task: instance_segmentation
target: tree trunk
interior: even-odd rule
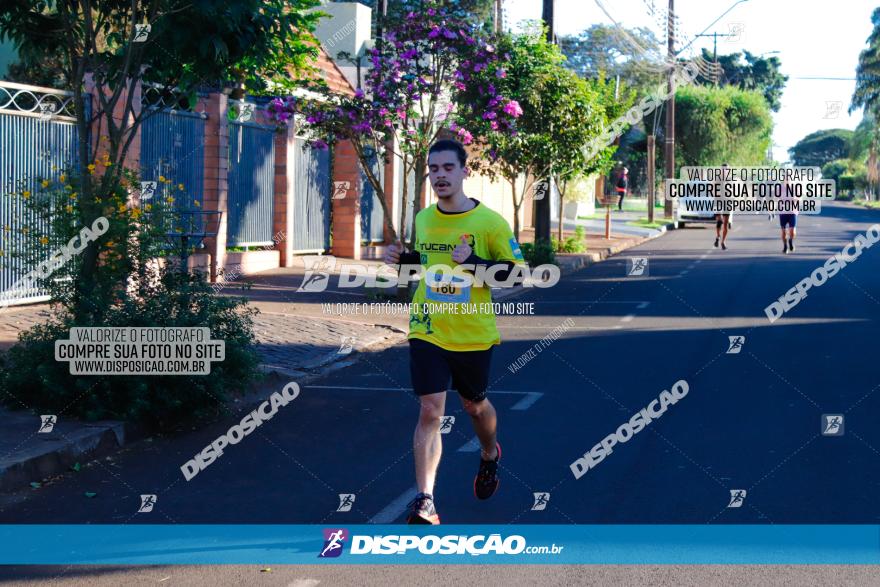
[[[519,233],[520,229],[519,220],[519,216],[520,204],[517,199],[516,188],[516,184],[515,186],[516,179],[509,180],[511,186],[512,192],[511,190],[514,211],[513,220],[513,231],[515,239],[519,242]]]
[[[559,189],[558,214],[557,240],[561,242],[563,239],[563,221],[564,223],[563,212],[564,208],[563,204],[565,189]],[[567,182],[563,182],[564,187]],[[549,190],[548,191],[548,198],[549,196]]]
[[[411,232],[411,237],[408,244],[411,248],[417,237],[415,225],[415,219],[418,213],[421,209],[421,201],[425,183],[426,169],[426,156],[417,155],[414,162],[415,182],[413,213]]]
[[[364,146],[358,139],[350,139],[357,155],[361,168],[364,172],[368,181],[378,195],[380,195],[379,200],[382,209],[385,222],[393,241],[400,238],[394,227],[393,222],[392,215],[388,208],[385,191],[378,179],[373,172],[369,161],[364,152]]]

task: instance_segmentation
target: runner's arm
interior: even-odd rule
[[[503,269],[499,269],[494,274],[499,282],[504,282],[508,280],[516,264],[511,261],[502,260],[496,261],[483,259],[472,252],[470,256],[464,261],[465,265],[483,266],[487,271],[498,266],[503,266]],[[499,286],[504,287],[504,285],[499,283]]]

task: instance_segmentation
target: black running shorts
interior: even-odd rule
[[[450,379],[453,387],[465,399],[475,402],[485,400],[488,385],[492,348],[478,351],[450,351],[420,339],[409,339],[411,380],[415,394],[419,396],[442,392],[450,389]]]

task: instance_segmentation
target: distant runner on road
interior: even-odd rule
[[[500,215],[464,193],[462,185],[468,171],[466,167],[467,153],[459,141],[439,140],[430,147],[428,161],[429,179],[439,202],[420,211],[416,218],[415,252],[406,252],[399,241],[388,248],[384,259],[387,264],[421,265],[425,271],[412,300],[409,340],[411,378],[414,391],[421,401],[420,413],[414,436],[414,456],[418,494],[408,506],[411,510],[406,521],[411,524],[438,524],[440,520],[434,504],[433,491],[442,450],[440,428],[445,411],[446,392],[451,383],[458,392],[464,408],[470,417],[481,447],[480,462],[473,489],[475,496],[482,500],[493,496],[499,484],[497,469],[502,450],[497,440],[497,414],[487,395],[492,348],[500,342],[489,286],[453,280],[440,283],[437,278],[429,280],[434,267],[464,264],[487,267],[498,281],[507,281],[516,265],[525,260],[506,220]],[[465,304],[482,309],[476,312],[438,312],[432,309],[443,304]]]
[[[618,209],[622,212],[622,204],[625,196],[626,196],[628,188],[628,168],[624,167],[618,180],[616,184],[616,190],[619,196]]]
[[[720,242],[721,247],[723,250],[727,250],[726,241],[727,236],[730,226],[730,214],[715,214],[716,222],[716,238],[714,243],[714,247],[718,247]],[[728,167],[728,163],[723,163],[721,167],[724,168]],[[723,188],[723,182],[719,182],[721,185],[722,190]],[[723,227],[723,234],[722,231],[722,225]]]
[[[795,240],[798,214],[796,206],[791,213],[780,213],[779,219],[781,230],[781,236],[783,243],[783,253],[787,254],[795,251],[794,238]],[[782,187],[782,200],[792,201],[795,197],[788,195],[787,190],[789,185],[788,181],[784,181]],[[788,240],[786,240],[786,228],[788,228]]]

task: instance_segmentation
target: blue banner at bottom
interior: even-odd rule
[[[386,564],[839,564],[880,564],[880,525],[508,525],[504,526],[472,525],[416,526],[386,525],[312,526],[307,525],[0,525],[0,564]]]

